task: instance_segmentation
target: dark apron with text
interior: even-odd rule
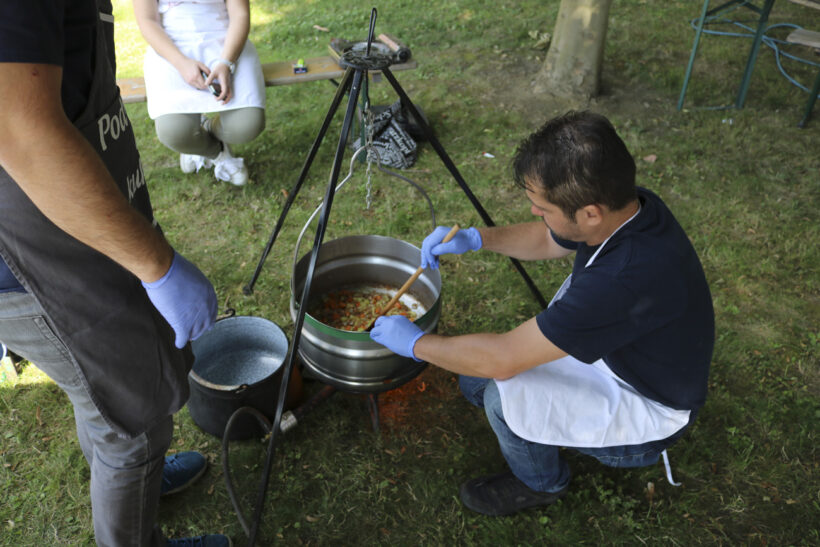
[[[152,305],[139,280],[115,262],[65,233],[42,214],[4,170],[0,167],[0,254],[21,284],[41,305],[52,328],[65,345],[95,405],[112,428],[122,436],[133,437],[180,409],[188,398],[187,374],[193,361],[190,350],[181,351],[175,348],[173,330]],[[114,76],[113,32],[103,27],[113,24],[109,21],[98,21],[95,58],[95,74],[86,110],[74,123],[103,160],[115,181],[132,206],[153,222],[150,202],[131,125],[124,108]],[[64,199],[72,199],[71,188],[64,188]]]

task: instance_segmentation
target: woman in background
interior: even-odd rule
[[[149,46],[144,59],[144,75],[149,116],[154,120],[158,138],[165,146],[180,153],[180,167],[185,174],[213,166],[216,178],[239,186],[247,183],[248,175],[243,159],[231,155],[229,145],[249,142],[261,133],[265,124],[265,86],[259,58],[254,45],[247,39],[250,23],[249,0],[133,0],[135,16],[141,33]]]

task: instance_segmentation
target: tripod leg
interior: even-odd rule
[[[247,295],[252,294],[254,286],[260,274],[265,261],[284,223],[286,217],[304,181],[332,120],[344,95],[350,87],[353,69],[347,69],[333,99],[330,107],[318,134],[309,152],[296,183],[289,193],[281,214],[262,254],[252,277],[248,284],[243,289],[243,293]]]
[[[411,113],[424,133],[425,137],[431,144],[444,164],[466,195],[487,226],[494,226],[494,223],[477,198],[470,189],[455,165],[426,122],[389,69],[385,68],[382,72],[397,93],[402,103]],[[541,306],[546,308],[547,302],[526,271],[517,259],[509,258]]]
[[[294,331],[287,360],[284,365],[273,423],[277,424],[281,423],[284,403],[287,397],[287,389],[301,337],[301,333],[320,247],[325,233],[348,137],[355,111],[364,71],[357,69],[348,69],[345,79],[354,70],[350,90],[350,94],[328,186],[326,192],[306,275],[298,312],[294,325]],[[253,546],[257,535],[264,507],[276,441],[279,431],[279,427],[273,427],[268,441],[267,453],[249,540],[249,545]]]

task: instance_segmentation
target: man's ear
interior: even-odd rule
[[[583,225],[593,227],[598,226],[603,220],[603,211],[602,207],[596,204],[589,204],[579,209],[576,213],[576,222]]]

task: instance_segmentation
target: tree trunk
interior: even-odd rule
[[[543,66],[536,78],[535,92],[540,93],[549,93],[566,97],[592,97],[598,94],[608,21],[609,11],[612,0],[561,0],[559,11],[554,30],[552,41]]]

